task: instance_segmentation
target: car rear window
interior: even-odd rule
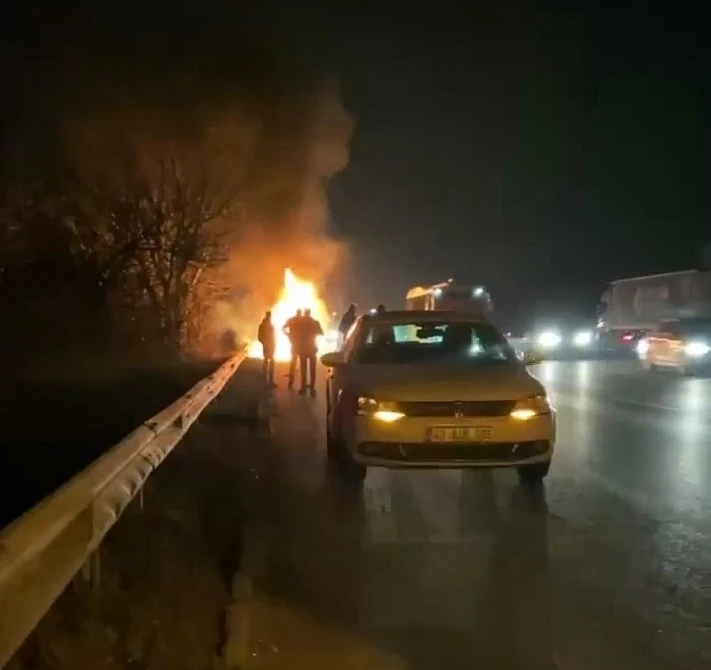
[[[366,326],[354,353],[355,362],[367,364],[403,364],[453,359],[473,361],[517,361],[515,353],[501,333],[491,324],[480,322],[425,321],[421,323],[413,322],[391,323],[375,322]]]

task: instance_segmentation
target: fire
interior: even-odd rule
[[[310,309],[312,317],[319,321],[325,330],[330,318],[324,302],[319,297],[317,288],[314,283],[297,277],[291,269],[287,268],[284,273],[284,282],[278,302],[272,307],[272,320],[276,333],[276,341],[275,360],[280,361],[289,361],[291,357],[291,346],[288,338],[282,329],[287,320],[295,314],[297,309]],[[261,345],[257,340],[250,344],[248,353],[251,357],[262,358],[262,350]],[[319,345],[319,352],[323,354],[325,342],[321,341]]]

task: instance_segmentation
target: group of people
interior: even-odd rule
[[[316,367],[316,358],[318,350],[318,337],[323,335],[322,325],[311,314],[311,309],[298,309],[295,315],[288,319],[282,329],[289,339],[291,346],[291,354],[288,378],[288,388],[292,389],[294,385],[297,365],[298,363],[300,374],[300,385],[299,394],[304,395],[308,392],[315,397]],[[276,387],[274,380],[274,360],[276,345],[276,335],[275,328],[271,320],[272,314],[268,311],[259,326],[258,333],[258,339],[263,349],[263,368],[266,381],[272,387]]]
[[[324,334],[320,322],[311,316],[311,309],[297,309],[295,315],[286,321],[282,330],[288,336],[291,346],[291,354],[288,377],[288,389],[292,389],[294,384],[297,364],[300,372],[300,385],[299,394],[304,395],[309,392],[313,398],[316,394],[315,388],[316,376],[316,360],[318,349],[317,339]],[[277,386],[274,381],[274,372],[276,341],[275,328],[271,320],[272,312],[267,310],[258,330],[258,338],[263,350],[263,371],[267,382],[273,389]],[[351,304],[343,315],[338,328],[341,337],[345,337],[357,318],[357,305]],[[376,314],[385,312],[385,306],[381,304],[376,308]]]

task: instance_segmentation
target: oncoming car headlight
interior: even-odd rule
[[[378,401],[372,398],[364,397],[358,397],[358,414],[364,416],[368,416],[380,421],[387,423],[393,422],[403,418],[405,414],[399,411],[395,403]]]
[[[643,357],[646,355],[649,349],[649,341],[645,338],[641,338],[638,342],[636,346],[636,351],[638,356]]]
[[[545,395],[538,395],[527,398],[518,401],[509,415],[513,418],[522,421],[528,420],[540,415],[550,414],[551,407],[547,398]]]
[[[560,345],[562,339],[559,333],[551,330],[541,332],[536,338],[536,341],[538,345],[544,348],[550,349],[551,348],[555,348]]]
[[[685,345],[684,350],[687,355],[695,358],[702,357],[706,355],[711,351],[711,347],[706,342],[700,341],[691,341]]]
[[[589,331],[578,331],[574,336],[573,343],[574,341],[575,346],[582,347],[588,346],[592,340],[592,333]]]

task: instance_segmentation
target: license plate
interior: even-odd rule
[[[432,442],[485,442],[492,440],[492,427],[449,426],[436,426],[430,428],[429,437]]]

